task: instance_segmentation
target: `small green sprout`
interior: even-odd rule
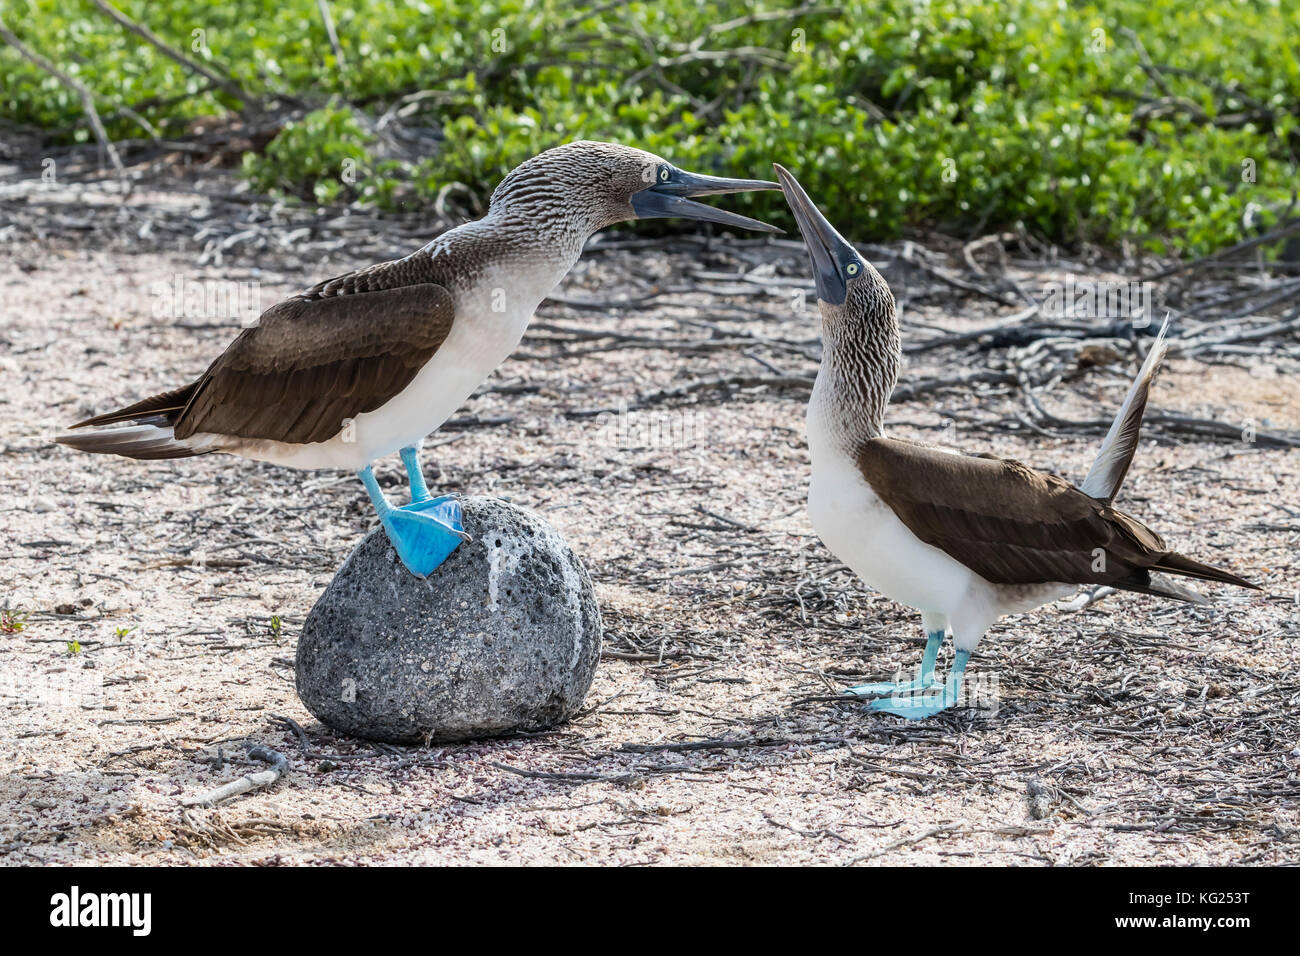
[[[6,608],[0,610],[0,632],[11,634],[19,633],[25,629],[27,618],[31,612],[19,612]]]
[[[136,629],[136,626],[132,626],[128,627],[124,626],[119,626],[115,629],[114,636],[119,639],[123,639]]]
[[[82,649],[82,645],[75,639],[67,642],[67,650],[69,655],[77,655]]]
[[[273,615],[270,620],[270,628],[271,636],[277,640],[281,638],[282,634],[283,622],[279,615]]]

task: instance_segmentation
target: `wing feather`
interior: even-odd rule
[[[1149,568],[1168,552],[1159,536],[1140,522],[1083,493],[1060,478],[1033,470],[1014,460],[955,455],[911,443],[879,438],[868,441],[858,451],[859,468],[875,492],[917,537],[947,553],[992,583],[1013,585],[1054,582],[1116,584],[1137,569]]]
[[[208,369],[173,422],[179,440],[201,432],[303,444],[330,440],[344,427],[345,420],[376,410],[403,390],[446,340],[455,316],[451,294],[421,267],[401,259],[332,279],[266,310],[256,327],[245,330]]]

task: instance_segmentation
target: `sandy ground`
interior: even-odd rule
[[[334,736],[305,711],[293,692],[294,642],[307,610],[374,517],[352,475],[295,472],[219,456],[161,464],[81,456],[47,442],[60,425],[190,379],[234,336],[238,318],[173,314],[157,284],[256,281],[262,307],[314,280],[362,264],[342,253],[276,270],[270,261],[198,266],[193,256],[11,241],[0,255],[0,608],[0,859],[9,864],[773,863],[1148,864],[1300,862],[1300,683],[1296,677],[1300,577],[1292,561],[1300,535],[1299,455],[1245,441],[1195,441],[1156,429],[1140,451],[1122,501],[1179,549],[1261,581],[1266,595],[1216,588],[1209,608],[1114,594],[1079,612],[1051,606],[997,624],[971,663],[982,703],[912,725],[836,698],[837,688],[914,667],[922,649],[918,616],[859,585],[813,537],[802,504],[808,478],[801,390],[777,386],[696,387],[660,402],[655,392],[727,376],[810,375],[815,369],[815,322],[788,307],[806,267],[795,251],[748,246],[671,255],[618,247],[586,256],[560,293],[589,302],[689,286],[636,310],[548,303],[520,351],[425,450],[434,487],[501,495],[541,513],[570,539],[598,582],[607,646],[583,715],[551,733],[455,746],[395,749]],[[1086,471],[1098,438],[1015,426],[1025,404],[1005,385],[936,391],[892,409],[894,435],[1018,457],[1076,479]],[[1255,355],[1233,366],[1171,359],[1152,407],[1279,429],[1300,429],[1300,390],[1292,370]],[[1110,416],[1134,367],[1131,353],[1116,365],[1086,369],[1036,393],[1062,419]],[[274,747],[294,765],[282,782],[213,809],[183,809],[178,802],[243,773],[248,743]],[[906,312],[905,340],[989,323],[982,305],[929,307],[920,301]],[[904,381],[924,380],[986,357],[950,348],[917,355]],[[715,277],[745,269],[773,284],[736,284]],[[380,464],[383,482],[398,486],[397,459]],[[274,714],[304,726],[311,752]]]

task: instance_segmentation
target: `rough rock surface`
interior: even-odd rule
[[[311,610],[297,647],[297,692],[308,709],[329,727],[353,735],[396,743],[454,741],[555,726],[579,708],[591,684],[600,655],[602,625],[590,578],[579,560],[557,531],[535,514],[495,498],[473,497],[462,499],[464,528],[475,540],[462,545],[423,581],[404,569],[382,529],[370,533],[352,553]]]

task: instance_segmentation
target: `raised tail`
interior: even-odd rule
[[[175,438],[173,426],[176,417],[183,410],[194,389],[194,384],[162,393],[113,412],[91,418],[71,426],[72,430],[55,437],[56,442],[81,451],[98,454],[115,454],[130,458],[146,460],[192,457],[218,450],[213,444],[212,439],[198,436],[182,440]]]
[[[1080,489],[1089,496],[1109,503],[1115,498],[1125,478],[1138,444],[1141,425],[1153,379],[1167,351],[1166,337],[1169,323],[1167,316],[1156,339],[1111,426],[1092,466]],[[1255,590],[1262,590],[1259,586],[1225,570],[1194,560],[1176,552],[1166,552],[1153,564],[1135,571],[1130,577],[1114,583],[1115,587],[1196,603],[1208,603],[1198,591],[1163,576],[1174,575],[1228,584]]]
[[[1167,316],[1161,329],[1107,434],[1096,458],[1080,489],[1093,498],[1110,502],[1120,489],[1135,453],[1152,380],[1167,351],[1165,340],[1169,322]]]

